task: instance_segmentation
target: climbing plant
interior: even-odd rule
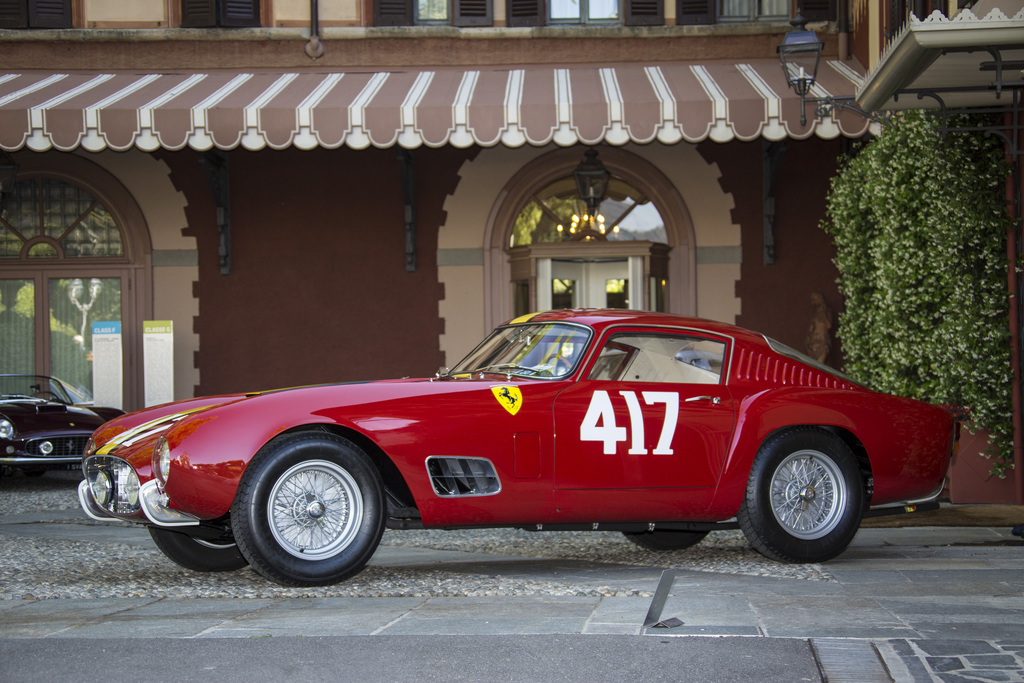
[[[989,451],[993,472],[1003,477],[1012,465],[1011,368],[1007,286],[1006,239],[1008,224],[1004,190],[1008,171],[1001,140],[978,132],[941,134],[936,117],[920,112],[905,112],[854,156],[844,158],[832,183],[822,228],[834,238],[844,306],[837,330],[846,359],[845,372],[872,389],[957,407],[970,415],[971,429],[984,428],[992,434]]]

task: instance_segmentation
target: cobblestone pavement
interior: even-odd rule
[[[732,642],[735,657],[749,656],[751,641],[804,642],[822,681],[1024,681],[1024,545],[1006,528],[944,528],[862,529],[847,553],[825,564],[796,567],[767,561],[749,548],[738,533],[716,533],[698,547],[678,553],[648,553],[612,534],[529,533],[506,530],[459,532],[398,532],[390,535],[366,570],[350,582],[320,589],[289,589],[270,584],[248,569],[222,574],[194,574],[171,564],[157,551],[143,528],[90,522],[75,508],[75,478],[71,473],[32,479],[0,477],[0,651],[53,641],[66,654],[97,638],[213,639],[362,636],[463,637],[556,634],[583,637],[580,647],[597,647],[597,636],[657,636],[675,643]],[[0,664],[0,680],[20,680],[12,660]],[[52,665],[57,678],[72,658],[65,654]]]

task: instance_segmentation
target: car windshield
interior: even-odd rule
[[[50,377],[34,375],[0,375],[0,394],[5,398],[32,398],[56,401],[67,404],[86,401],[78,400],[86,397],[79,395],[72,395],[60,381]]]
[[[564,378],[572,374],[583,355],[590,336],[589,328],[561,323],[546,324],[530,324],[510,326],[497,329],[452,370],[452,375],[466,375],[474,373],[489,373],[513,375],[522,377],[550,379]]]

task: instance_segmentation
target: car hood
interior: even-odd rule
[[[425,378],[384,380],[307,386],[258,392],[195,398],[153,407],[125,415],[109,422],[93,434],[97,454],[132,458],[131,452],[143,452],[136,466],[148,469],[148,451],[160,435],[176,431],[178,438],[172,438],[172,447],[205,423],[237,420],[241,424],[250,423],[257,415],[260,422],[274,422],[274,430],[285,430],[296,424],[319,422],[333,422],[339,410],[355,409],[353,414],[378,416],[377,410],[383,403],[392,407],[406,401],[415,401],[423,396],[477,390],[490,384],[507,382],[505,375],[488,375],[484,378],[434,380]],[[260,430],[248,427],[236,433],[236,441],[242,432],[252,435]],[[325,416],[325,412],[333,412],[334,417]]]
[[[24,437],[37,433],[50,433],[68,431],[74,432],[91,431],[103,424],[106,420],[92,411],[83,407],[39,400],[19,400],[0,402],[0,414],[15,424],[19,436]]]

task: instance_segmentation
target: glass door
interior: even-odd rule
[[[35,281],[31,279],[0,279],[0,374],[34,374],[36,370],[36,292]]]
[[[642,262],[641,258],[621,258],[623,259],[586,260],[538,259],[537,267],[538,279],[538,310],[565,308],[620,308],[642,307],[642,291],[636,290],[637,284],[642,281],[642,269]]]
[[[54,278],[49,280],[49,343],[50,373],[90,395],[93,391],[93,350],[92,327],[95,322],[121,322],[121,278],[75,277],[71,278]]]

